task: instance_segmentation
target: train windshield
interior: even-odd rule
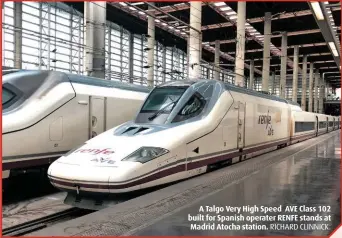
[[[2,104],[4,108],[4,104],[5,105],[15,98],[15,94],[13,93],[9,90],[3,87],[2,90]]]
[[[185,92],[186,88],[180,88],[174,87],[176,88],[170,87],[172,88],[159,88],[154,90],[148,98],[143,106],[141,112],[155,112],[163,109],[163,113],[170,113],[178,100],[179,100],[183,93]]]
[[[212,100],[214,89],[218,82],[211,80],[204,80],[206,81],[196,82],[175,86],[176,83],[169,85],[158,87],[154,89],[146,100],[142,108],[135,121],[137,123],[167,124],[172,123],[183,122],[189,119],[197,119],[202,116],[206,116],[213,106],[215,102]],[[220,95],[220,89],[217,95],[215,98]],[[222,90],[222,88],[218,87]]]

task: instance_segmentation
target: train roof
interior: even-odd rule
[[[2,70],[2,75],[6,75],[12,73],[19,72],[20,71],[24,71],[20,69],[4,69],[6,70]]]
[[[57,74],[62,74],[66,75],[70,82],[75,83],[104,87],[115,88],[132,91],[143,92],[148,93],[152,90],[150,88],[143,86],[126,83],[119,81],[108,80],[92,77],[87,76],[68,73],[58,71],[40,70],[35,70],[17,69],[14,69],[10,70],[3,70],[3,75],[20,72],[48,72],[52,74],[56,73]]]
[[[300,107],[300,106],[297,102],[293,102],[292,100],[287,100],[289,104]]]
[[[181,81],[177,80],[179,81],[169,81],[156,86],[156,87],[160,88],[165,87],[189,87],[197,82],[198,82],[200,81],[191,80],[185,81]]]
[[[285,103],[287,104],[291,104],[297,106],[299,106],[299,104],[273,95],[267,94],[249,89],[237,86],[233,84],[216,80],[202,79],[201,80],[197,80],[177,81],[172,81],[164,83],[156,87],[180,87],[185,86],[183,87],[188,87],[200,81],[216,81],[224,84],[224,85],[227,91],[228,90],[245,94],[258,97]]]
[[[254,96],[267,99],[281,102],[288,103],[288,101],[279,97],[273,95],[267,94],[249,89],[241,87],[228,83],[225,82],[224,84],[227,90],[229,90],[246,94],[253,96]]]
[[[152,89],[149,88],[144,86],[137,85],[126,83],[119,81],[108,80],[92,77],[67,73],[66,73],[71,82],[82,84],[97,86],[113,88],[117,88],[125,90],[126,90],[149,93]]]

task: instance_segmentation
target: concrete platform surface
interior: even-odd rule
[[[210,236],[219,235],[262,235],[328,235],[335,229],[340,222],[340,205],[339,201],[340,187],[340,131],[335,131],[328,134],[302,142],[216,171],[181,182],[103,210],[29,234],[28,236],[114,236],[120,235],[149,236],[159,235],[179,236],[202,235]],[[311,219],[315,217],[330,217],[323,221],[262,221],[247,221],[247,216],[266,215],[270,217],[280,215],[307,215]],[[219,215],[229,218],[242,216],[245,221],[227,221],[223,222],[215,221],[215,230],[209,226],[204,228],[203,224],[211,225],[214,222],[202,221],[189,221],[189,216],[194,217],[199,214],[214,216],[217,220]],[[209,212],[205,206],[226,208],[226,206],[241,208],[248,205],[252,207],[256,206],[260,211],[253,214],[246,211],[233,211],[229,213],[225,211],[219,213]],[[304,227],[294,230],[270,228],[270,224],[314,224],[316,228],[309,229]],[[306,210],[300,213],[285,212],[285,206],[302,206],[306,209],[315,208],[315,212]],[[282,212],[261,213],[261,206],[272,207],[282,206]],[[247,230],[240,227],[255,224],[254,230]],[[217,229],[217,224],[229,226],[222,230]],[[201,226],[200,230],[194,230],[194,224]],[[317,229],[317,225],[324,223],[325,227]],[[204,206],[204,211],[200,210],[200,206]],[[320,205],[323,211],[317,211]],[[240,224],[239,230],[235,227]]]

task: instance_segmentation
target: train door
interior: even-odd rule
[[[105,99],[102,97],[94,96],[90,96],[90,112],[89,125],[90,123],[89,130],[89,138],[92,138],[105,131]]]
[[[333,118],[333,130],[335,130],[335,118]]]
[[[318,136],[319,124],[318,118],[316,115],[316,138]]]
[[[244,147],[245,141],[245,107],[246,109],[245,103],[239,102],[238,101],[239,106],[238,113],[238,125],[237,142],[237,147],[238,149],[242,149]]]

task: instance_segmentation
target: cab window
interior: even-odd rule
[[[9,105],[11,101],[15,98],[16,95],[11,91],[3,87],[2,90],[2,104],[3,108],[6,108],[6,105]]]
[[[206,101],[203,96],[196,92],[188,101],[184,106],[179,112],[175,118],[174,118],[173,122],[178,122],[186,120],[196,116],[200,114],[202,111],[206,103]]]
[[[154,90],[146,101],[141,111],[142,112],[154,112],[159,110],[163,110],[164,113],[169,113],[176,104],[176,103],[185,91],[187,89],[183,88],[159,88],[161,89],[156,89]]]

